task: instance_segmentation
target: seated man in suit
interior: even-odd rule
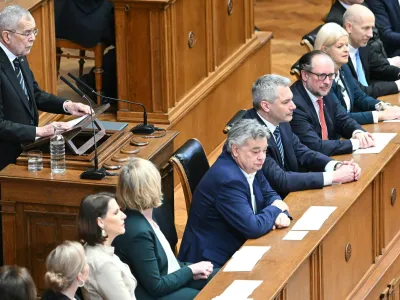
[[[215,268],[223,266],[247,239],[260,237],[274,229],[289,226],[290,222],[287,205],[271,187],[261,171],[266,156],[269,134],[267,128],[254,120],[241,120],[233,126],[229,132],[223,151],[215,163],[204,176],[195,190],[191,207],[178,258],[182,261],[193,262],[193,263],[205,260],[212,262]]]
[[[311,149],[322,153],[329,156],[350,153],[354,150],[361,148],[367,148],[375,145],[373,137],[370,133],[364,131],[358,123],[348,115],[341,105],[337,98],[331,90],[332,83],[336,75],[333,61],[329,55],[319,50],[314,50],[302,56],[299,61],[301,73],[301,78],[292,85],[291,89],[293,93],[293,101],[296,106],[291,123],[292,130],[299,137],[300,141]],[[344,136],[345,140],[339,138]]]
[[[267,127],[272,136],[268,141],[268,151],[262,171],[273,189],[275,189],[283,199],[288,193],[295,191],[320,188],[333,183],[344,183],[353,181],[359,179],[361,172],[359,166],[351,161],[341,162],[336,161],[318,152],[311,150],[300,142],[297,136],[293,133],[289,123],[292,119],[293,113],[296,107],[292,100],[293,95],[290,89],[290,79],[277,75],[265,75],[256,80],[252,88],[253,102],[253,109],[248,110],[244,118],[256,119],[261,124]]]
[[[349,55],[348,40],[348,33],[339,25],[335,23],[326,23],[318,32],[315,42],[314,49],[323,51],[329,55],[335,63],[335,67],[336,77],[332,85],[332,89],[342,105],[353,119],[362,124],[378,123],[378,121],[390,120],[400,118],[400,108],[397,106],[391,106],[391,104],[380,101],[367,95],[360,89],[347,64]]]
[[[367,94],[375,98],[380,96],[398,93],[400,89],[400,79],[399,81],[400,68],[390,65],[388,61],[376,55],[371,55],[371,51],[370,46],[366,44],[372,36],[372,29],[375,25],[375,18],[372,12],[367,7],[356,4],[348,8],[343,17],[344,29],[349,33],[349,44],[350,58],[348,65],[353,75],[359,82],[360,88]]]
[[[381,38],[383,42],[386,51],[389,56],[393,56],[400,55],[400,8],[398,0],[368,0],[367,2],[369,7],[374,14],[376,18],[376,25],[379,30]]]
[[[351,5],[356,4],[362,4],[367,7],[369,7],[369,4],[374,0],[368,1],[368,5],[364,0],[337,0],[332,6],[328,14],[326,19],[326,23],[333,22],[343,26],[343,16],[346,11]],[[393,56],[395,57],[390,56],[389,59],[385,50],[381,39],[379,35],[378,29],[373,28],[373,37],[369,40],[368,44],[371,49],[371,55],[378,56],[382,59],[387,60],[390,64],[395,66],[400,67],[400,56]]]

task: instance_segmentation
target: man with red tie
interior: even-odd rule
[[[329,55],[321,51],[317,50],[308,53],[302,56],[299,61],[301,73],[301,78],[292,85],[293,101],[297,107],[294,111],[292,121],[290,122],[293,132],[299,137],[300,141],[311,149],[322,153],[329,156],[349,153],[360,148],[368,148],[374,146],[375,142],[371,134],[364,131],[360,125],[346,113],[336,96],[331,90],[332,83],[336,75],[334,68],[334,63]]]

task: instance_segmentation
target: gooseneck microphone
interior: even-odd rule
[[[131,129],[131,132],[135,134],[147,134],[145,135],[151,134],[155,132],[155,128],[154,125],[150,124],[147,123],[147,112],[145,107],[142,103],[125,100],[119,99],[114,98],[105,96],[98,93],[92,88],[85,83],[74,75],[68,72],[68,76],[75,80],[77,82],[84,86],[86,88],[91,91],[91,93],[104,99],[120,102],[132,104],[141,106],[143,109],[143,124],[139,124],[135,126],[135,127]]]
[[[80,177],[81,179],[100,180],[104,178],[107,174],[107,171],[103,168],[99,169],[98,164],[97,146],[96,139],[96,134],[94,121],[93,117],[93,113],[90,115],[93,130],[94,148],[94,168],[90,168],[81,174]],[[80,96],[87,101],[92,111],[92,112],[94,112],[90,99],[88,99],[84,93],[78,89],[64,77],[60,75],[60,79],[66,84],[74,91]]]

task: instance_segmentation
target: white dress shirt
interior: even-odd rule
[[[319,109],[318,98],[314,95],[304,86],[305,89],[313,104],[318,118],[319,120]],[[352,147],[353,151],[354,151],[360,148],[360,143],[358,139],[355,139],[351,138],[350,140],[352,144]],[[352,134],[353,137],[356,133],[363,131],[357,129]]]
[[[256,202],[253,189],[253,185],[256,172],[250,174],[246,173],[243,169],[240,168],[240,169],[243,173],[247,180],[249,184],[251,197],[251,202],[254,214],[258,213],[257,212]]]
[[[328,162],[324,169],[326,171],[322,173],[323,175],[324,186],[327,186],[332,184],[333,178],[332,179],[333,175],[332,173],[334,170],[334,166],[336,165],[337,161],[333,160],[329,162]],[[265,124],[272,133],[275,130],[276,126],[265,119],[257,112],[257,113],[261,119]]]
[[[339,0],[340,4],[347,10],[351,5],[345,3]]]

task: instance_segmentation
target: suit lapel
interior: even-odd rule
[[[32,74],[27,63],[26,58],[27,57],[21,57],[20,60],[20,65],[22,73],[23,74],[25,83],[30,100],[29,106],[30,105],[31,105],[31,109],[35,119],[38,119],[38,113],[35,100],[32,82],[33,82]]]
[[[321,127],[319,119],[313,103],[305,89],[305,88],[302,83],[303,82],[299,82],[299,89],[303,99],[305,100],[306,104],[308,107],[308,109],[311,113],[311,117],[313,118],[313,122],[314,124],[318,124],[319,131],[319,135],[321,135]]]
[[[339,71],[339,75],[342,82],[349,97],[350,101],[350,110],[352,110],[353,104],[353,96],[350,92],[350,88],[349,88],[348,84],[344,75],[344,71],[340,69]],[[338,97],[344,107],[346,107],[346,105],[342,94],[341,92],[339,97]]]
[[[365,75],[367,82],[369,82],[369,60],[368,56],[369,48],[368,44],[367,46],[359,48],[359,53],[361,62]]]

